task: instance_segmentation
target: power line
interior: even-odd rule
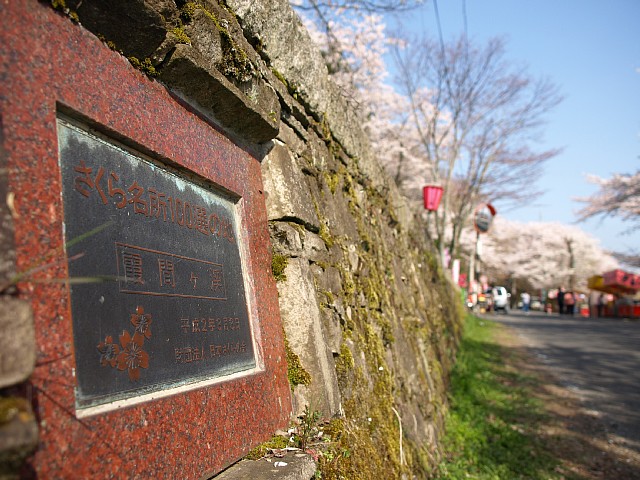
[[[469,43],[468,34],[467,13],[466,4],[466,0],[462,0],[462,5],[463,25],[464,31],[465,53],[467,60],[469,55],[468,50]]]
[[[437,0],[433,0],[434,8],[436,19],[439,37],[440,44],[443,55],[445,50],[440,18],[439,11],[438,7]]]
[[[468,30],[467,17],[466,0],[462,0],[462,8],[463,22],[464,34],[466,40],[468,37]]]

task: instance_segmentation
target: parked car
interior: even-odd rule
[[[497,286],[492,288],[492,292],[493,306],[494,311],[501,310],[508,314],[510,306],[509,303],[511,294],[507,292],[506,288],[501,286]]]
[[[543,305],[539,297],[534,296],[531,300],[530,309],[533,310],[542,311],[543,309]]]

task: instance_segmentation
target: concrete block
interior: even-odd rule
[[[256,90],[255,97],[244,93],[215,68],[211,67],[198,51],[189,45],[179,44],[176,48],[171,57],[163,67],[159,78],[168,85],[195,108],[238,137],[250,142],[258,144],[266,143],[278,134],[279,105],[274,91],[265,86]]]
[[[327,342],[313,279],[308,260],[301,258],[291,258],[285,271],[288,280],[278,283],[280,308],[286,334],[291,348],[300,358],[302,365],[311,375],[312,381],[310,385],[297,387],[294,393],[294,416],[300,415],[308,404],[312,409],[322,411],[325,416],[331,416],[339,412],[340,398],[331,350]]]
[[[313,204],[310,192],[303,174],[287,149],[281,145],[276,145],[263,162],[262,167],[264,186],[267,193],[267,211],[269,220],[290,220],[303,224],[309,228],[318,231],[320,226],[319,220]]]
[[[228,469],[213,478],[213,480],[309,480],[313,477],[316,470],[316,465],[310,455],[301,453],[287,452],[283,458],[277,458],[261,459],[256,461],[248,460],[242,460]]]
[[[26,380],[34,370],[36,358],[36,352],[33,319],[30,304],[25,301],[5,296],[0,298],[0,389]]]

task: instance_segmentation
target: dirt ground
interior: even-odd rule
[[[585,408],[573,392],[562,385],[549,368],[539,362],[527,350],[523,340],[507,327],[498,329],[497,341],[514,353],[509,360],[509,365],[517,371],[535,376],[541,381],[534,388],[534,395],[542,401],[549,417],[541,424],[535,426],[536,433],[548,446],[552,453],[563,462],[557,471],[570,479],[605,480],[640,480],[640,453],[626,448],[623,440],[608,432],[604,423],[595,411]]]

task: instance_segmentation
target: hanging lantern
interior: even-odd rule
[[[434,185],[430,185],[423,188],[424,208],[429,211],[435,211],[437,210],[443,194],[443,188],[439,186]]]

